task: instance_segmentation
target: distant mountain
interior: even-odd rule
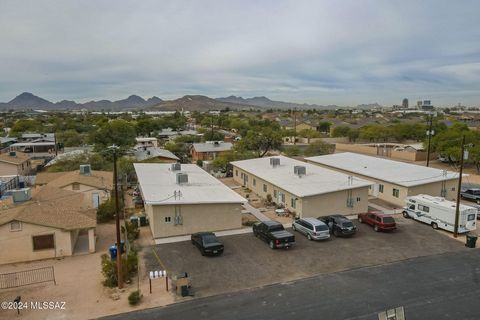
[[[360,104],[356,106],[356,109],[362,109],[367,110],[377,108],[383,108],[383,106],[377,103],[372,103],[374,104]]]
[[[302,104],[271,100],[264,96],[249,98],[243,99],[245,98],[234,96],[233,95],[228,97],[222,98],[217,98],[218,101],[240,104],[244,104],[263,108],[284,109],[295,109],[293,108],[302,109],[338,109],[339,107],[335,105],[331,105],[323,106],[325,105],[307,104]]]
[[[181,98],[173,100],[163,101],[156,105],[149,108],[149,110],[162,110],[169,111],[173,110],[198,111],[202,112],[212,110],[223,110],[227,108],[231,109],[242,110],[258,109],[258,106],[249,105],[244,103],[233,103],[229,102],[221,101],[217,99],[213,99],[206,96],[200,95],[187,95]]]
[[[114,111],[119,111],[141,109],[156,105],[162,102],[163,100],[155,96],[152,97],[146,100],[137,95],[131,95],[125,99],[116,101],[104,100],[85,102],[87,103],[79,103],[69,100],[64,100],[54,103],[32,94],[33,93],[24,92],[16,97],[8,103],[0,103],[0,109],[4,109],[8,110],[12,109],[17,110],[42,109],[49,110],[67,110],[78,109]]]
[[[13,108],[38,108],[36,109],[45,108],[50,108],[55,105],[51,102],[27,92],[24,92],[8,102],[8,105],[12,107]]]

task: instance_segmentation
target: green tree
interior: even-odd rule
[[[304,154],[306,156],[313,156],[329,154],[334,152],[335,146],[331,144],[328,144],[322,141],[316,141],[311,144],[305,149]]]
[[[90,141],[95,145],[95,150],[104,150],[108,147],[114,144],[118,146],[123,150],[127,149],[135,144],[136,132],[134,126],[130,123],[124,120],[112,120],[101,127],[96,131],[92,133],[90,137]]]
[[[332,137],[336,138],[337,137],[348,137],[349,134],[351,130],[349,127],[345,126],[339,126],[332,129]]]
[[[294,156],[298,156],[301,155],[301,151],[299,147],[295,145],[290,145],[292,146],[285,146],[284,149],[284,153],[285,155],[290,157]]]
[[[254,151],[260,157],[265,156],[268,152],[272,150],[276,150],[280,148],[283,142],[282,137],[278,129],[276,129],[269,127],[257,127],[257,130],[253,131],[253,130],[248,131],[247,135],[245,136],[236,144],[237,150]]]
[[[318,128],[320,132],[328,134],[330,133],[330,128],[332,124],[331,122],[326,121],[322,121],[321,123],[320,121]]]

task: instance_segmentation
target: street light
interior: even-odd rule
[[[117,257],[117,280],[119,289],[123,288],[122,260],[121,259],[121,243],[120,224],[120,220],[119,216],[120,214],[119,209],[118,190],[117,167],[117,152],[119,148],[115,144],[107,148],[113,151],[113,163],[114,161],[113,179],[115,194],[115,209],[116,225]]]

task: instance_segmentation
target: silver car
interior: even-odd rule
[[[301,218],[295,220],[292,225],[292,229],[304,234],[310,240],[322,240],[330,238],[330,234],[328,226],[323,222],[315,218]]]

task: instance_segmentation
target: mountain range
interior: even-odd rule
[[[216,99],[201,95],[187,95],[177,99],[171,100],[163,100],[155,96],[145,99],[137,95],[131,95],[126,99],[114,101],[106,100],[91,101],[84,103],[79,103],[69,100],[63,100],[55,103],[42,98],[28,92],[24,92],[7,103],[0,103],[0,110],[73,110],[87,109],[93,111],[128,111],[135,110],[158,111],[184,110],[193,111],[203,111],[228,109],[235,110],[266,109],[316,109],[331,110],[340,108],[339,106],[333,105],[302,104],[271,100],[264,96],[249,98],[245,98],[234,96],[230,96]],[[365,109],[375,106],[380,106],[377,104],[370,104],[368,105],[358,105],[359,108]]]

